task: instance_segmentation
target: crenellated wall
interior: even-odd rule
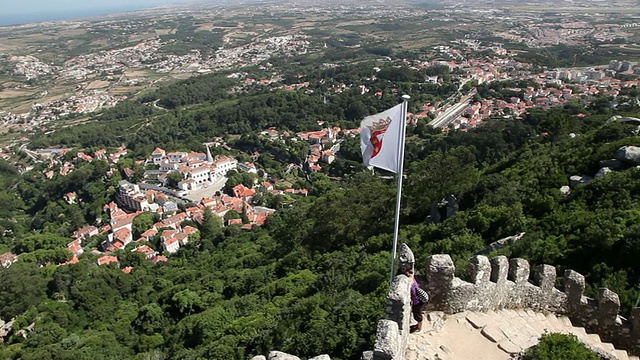
[[[363,360],[394,360],[403,359],[409,333],[409,328],[412,317],[411,311],[410,294],[411,281],[406,275],[396,275],[390,285],[390,289],[387,297],[385,310],[386,318],[378,322],[376,340],[373,351],[365,352],[362,357]],[[415,264],[415,258],[409,247],[405,244],[400,244],[398,252],[399,268],[409,267],[413,269]]]
[[[633,309],[629,320],[619,316],[620,302],[617,294],[605,288],[601,288],[596,299],[584,297],[585,283],[584,276],[572,270],[565,271],[562,291],[555,287],[557,274],[555,267],[548,265],[539,265],[532,271],[529,262],[523,259],[509,259],[504,256],[498,256],[491,259],[481,255],[475,256],[468,261],[465,280],[455,276],[455,267],[450,255],[430,255],[425,264],[426,283],[420,285],[431,295],[425,311],[440,311],[451,314],[467,311],[483,311],[505,309],[530,309],[541,312],[550,312],[568,316],[574,326],[582,326],[589,333],[597,333],[603,341],[613,343],[615,347],[636,355],[640,354],[640,308]],[[363,354],[363,359],[386,360],[403,360],[411,318],[409,299],[409,279],[401,275],[395,277],[391,285],[386,308],[386,319],[379,322],[375,351]],[[401,266],[414,263],[414,257],[407,245],[401,244],[400,257]]]

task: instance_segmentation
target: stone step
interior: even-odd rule
[[[519,324],[524,324],[528,325],[536,330],[536,332],[543,333],[545,329],[545,326],[534,317],[529,316],[526,312],[522,311],[519,311],[519,317],[514,319],[514,323],[515,322]]]
[[[537,333],[538,338],[546,332],[569,334],[575,335],[581,341],[601,349],[612,354],[616,351],[615,347],[610,343],[603,343],[598,334],[590,334],[586,333],[585,329],[581,327],[574,327],[568,317],[564,316],[557,316],[553,314],[546,314],[544,321],[539,313],[534,316],[530,312],[524,311],[516,311],[520,318],[524,320],[527,327]],[[509,337],[511,342],[525,349],[536,344],[527,343],[520,334],[520,339]],[[627,359],[626,352],[619,351],[615,354],[621,359]],[[513,319],[514,325],[519,326],[522,330],[522,326],[517,319]]]
[[[586,338],[589,342],[589,343],[594,345],[599,346],[603,343],[602,342],[599,335],[594,333],[590,333],[588,334],[587,334]]]
[[[584,341],[587,339],[587,334],[584,328],[582,327],[575,327],[575,326],[569,329],[568,329],[571,334],[575,335],[580,339]]]
[[[539,335],[549,332],[550,333],[555,332],[562,333],[566,333],[567,329],[559,322],[553,323],[554,322],[549,322],[544,321],[537,317],[524,318],[531,327],[533,327],[537,331]]]
[[[549,326],[551,331],[552,330],[558,332],[566,332],[568,328],[572,327],[570,320],[568,326],[566,322],[557,317],[555,314],[550,313],[545,316],[547,317],[546,318],[545,323]],[[568,317],[564,319],[568,320]]]
[[[551,313],[539,313],[529,310],[502,309],[488,312],[467,312],[437,317],[433,314],[427,314],[427,327],[422,332],[410,337],[410,342],[407,346],[406,360],[467,360],[476,353],[458,344],[460,338],[452,339],[445,336],[451,330],[474,333],[475,344],[474,349],[478,349],[486,345],[488,352],[493,345],[493,351],[497,351],[490,359],[508,359],[510,355],[517,354],[537,344],[541,336],[546,333],[559,333],[575,335],[579,340],[590,347],[619,360],[640,360],[638,356],[629,356],[625,350],[615,349],[614,345],[608,342],[603,342],[599,335],[587,333],[583,327],[573,326],[570,320],[565,316],[556,315]],[[434,330],[436,321],[440,323],[441,327],[439,331]],[[506,358],[499,357],[501,352]]]
[[[629,358],[627,353],[625,350],[621,350],[617,349],[612,352],[619,360],[629,360]]]
[[[508,339],[503,339],[498,345],[498,347],[506,353],[511,355],[515,355],[518,354],[523,351],[523,349],[517,345],[512,342],[512,341]]]
[[[565,327],[572,327],[573,325],[568,317],[564,316],[561,316],[557,318]]]
[[[608,352],[612,353],[616,350],[613,344],[605,342],[601,342],[599,345],[599,347]]]

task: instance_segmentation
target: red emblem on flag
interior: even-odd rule
[[[372,124],[369,128],[371,132],[371,136],[369,140],[372,145],[373,145],[373,149],[370,158],[374,158],[382,149],[382,143],[384,135],[392,121],[388,116],[386,119],[382,118]]]
[[[386,127],[385,129],[374,131],[371,136],[370,141],[373,146],[373,150],[370,158],[374,158],[380,151],[382,147],[382,142],[384,133],[386,132]]]

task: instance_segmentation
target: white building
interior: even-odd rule
[[[164,241],[163,241],[162,245],[164,250],[170,253],[174,253],[178,251],[180,246],[178,238],[174,237],[172,237],[168,239]]]
[[[183,161],[183,159],[186,159],[188,154],[185,152],[170,152],[172,153],[168,153],[167,156],[169,163],[179,163]]]
[[[247,163],[249,162],[245,163],[238,163],[237,166],[238,170],[239,170],[255,174],[257,174],[257,170],[256,166],[252,163]]]
[[[230,157],[222,156],[217,158],[215,163],[216,167],[215,173],[216,177],[225,176],[228,171],[237,169],[238,163],[236,159]]]
[[[139,186],[136,184],[132,184],[125,180],[121,180],[118,187],[116,191],[116,201],[121,205],[129,209],[137,211],[146,211],[149,207],[149,203],[147,199],[146,195],[141,192]]]
[[[156,148],[152,153],[151,155],[153,164],[158,165],[160,165],[162,161],[162,160],[166,155],[166,154],[165,150],[160,148]]]
[[[179,166],[179,164],[177,163],[172,163],[165,159],[166,160],[162,160],[160,164],[160,170],[169,172],[170,171],[178,170]]]
[[[186,174],[187,179],[193,179],[197,184],[201,184],[210,181],[210,168],[206,167],[199,167],[191,170]]]

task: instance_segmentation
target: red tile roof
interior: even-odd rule
[[[159,255],[152,259],[152,261],[154,264],[160,262],[165,262],[167,261],[167,257],[163,255]]]
[[[247,188],[244,184],[239,184],[232,188],[235,195],[235,196],[240,198],[243,197],[249,197],[255,195],[256,190],[254,189]]]
[[[103,265],[108,264],[114,262],[118,262],[118,261],[117,257],[113,256],[109,256],[105,255],[97,259],[98,266],[99,265]]]

